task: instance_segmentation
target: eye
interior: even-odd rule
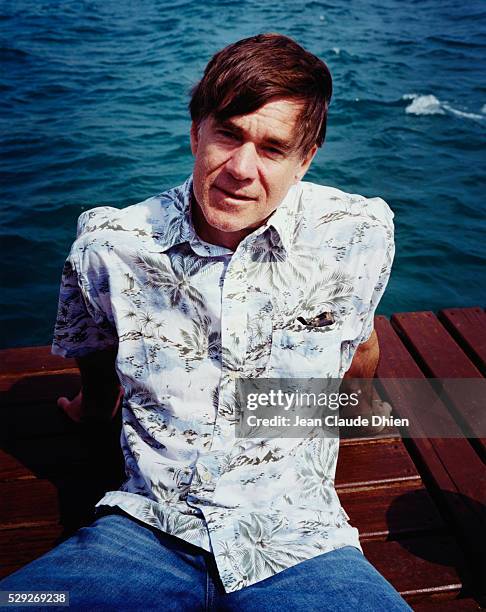
[[[236,139],[236,135],[234,133],[227,129],[223,128],[219,128],[217,131],[219,135],[220,135],[226,138],[232,139]]]
[[[282,156],[283,154],[283,152],[279,149],[275,147],[269,146],[265,147],[264,146],[264,151],[268,154],[272,156]]]

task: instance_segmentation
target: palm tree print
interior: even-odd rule
[[[247,519],[238,521],[235,527],[240,535],[237,549],[239,556],[238,570],[242,575],[244,581],[251,584],[257,579],[261,580],[308,558],[310,548],[300,541],[290,538],[287,529],[287,521],[281,516],[264,516],[258,513],[250,513]]]
[[[302,496],[307,499],[311,498],[315,498],[325,503],[331,504],[334,487],[334,474],[339,448],[339,441],[336,439],[314,439],[314,443],[304,450],[302,457],[296,472],[301,484],[301,488]]]
[[[139,253],[134,258],[134,264],[146,274],[145,285],[150,288],[163,291],[168,298],[169,304],[172,308],[178,308],[187,313],[189,309],[189,304],[195,308],[204,309],[204,300],[199,290],[192,284],[190,279],[210,263],[195,256],[189,246],[185,243],[177,252],[169,254],[169,263],[166,256],[158,256],[145,253]]]
[[[247,270],[248,277],[256,285],[266,284],[274,291],[291,283],[305,283],[313,264],[311,253],[305,246],[294,248],[291,254],[287,253],[278,234],[273,228],[268,228],[266,240],[262,239],[263,234],[251,249],[251,255]]]
[[[373,320],[374,310],[386,286],[393,257],[393,226],[389,209],[383,201],[362,199],[308,183],[296,185],[264,226],[247,236],[233,253],[198,239],[191,218],[192,179],[184,185],[125,209],[99,208],[80,216],[79,235],[71,250],[63,274],[53,349],[67,358],[118,346],[116,369],[124,389],[121,442],[127,479],[119,490],[110,492],[97,505],[115,505],[147,524],[215,553],[221,579],[227,592],[252,584],[313,556],[344,545],[359,546],[358,535],[341,506],[333,485],[338,451],[338,439],[284,436],[278,428],[252,431],[246,438],[238,428],[245,401],[238,378],[255,382],[254,392],[265,390],[260,379],[273,372],[291,379],[278,385],[286,391],[303,391],[291,386],[299,374],[327,373],[330,378],[341,378]],[[334,315],[335,325],[314,328],[301,322],[327,311]]]
[[[165,241],[171,244],[177,241],[183,241],[188,240],[192,237],[193,233],[190,226],[187,221],[189,205],[189,194],[187,190],[179,188],[175,188],[165,194],[161,194],[161,204],[167,206],[170,212],[168,225],[164,227],[162,235],[155,231],[154,235],[155,239],[161,238]]]
[[[323,312],[329,311],[338,315],[350,300],[353,296],[353,285],[352,278],[342,270],[338,269],[326,274],[327,264],[321,264],[322,270],[322,275],[320,279],[305,289],[305,293],[299,297],[296,303],[287,310],[278,305],[277,312],[278,310],[277,319],[273,326],[277,329],[281,328],[298,329],[301,327],[296,323],[297,317],[302,316],[309,319]]]

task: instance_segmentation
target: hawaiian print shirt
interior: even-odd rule
[[[203,242],[194,231],[191,215],[192,176],[183,185],[122,210],[102,206],[82,213],[78,223],[78,235],[64,267],[52,353],[68,357],[79,357],[95,351],[118,346],[116,369],[124,390],[121,443],[125,458],[126,480],[118,491],[108,492],[96,506],[117,506],[141,521],[212,552],[227,593],[235,591],[324,552],[348,545],[360,548],[357,529],[350,525],[333,486],[340,440],[333,438],[237,438],[235,434],[235,379],[239,377],[342,377],[350,365],[357,346],[371,335],[375,310],[387,283],[394,253],[392,212],[381,198],[366,198],[307,182],[295,184],[265,224],[246,237],[234,251]],[[310,319],[323,312],[333,313],[333,324],[311,329],[296,318]]]

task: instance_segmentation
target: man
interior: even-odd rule
[[[327,109],[331,96],[331,77],[324,63],[285,36],[265,34],[240,41],[215,54],[191,96],[191,146],[195,159],[193,175],[183,185],[124,210],[101,207],[81,214],[76,239],[64,269],[53,353],[77,358],[82,377],[82,391],[72,402],[62,397],[58,404],[76,421],[110,420],[123,396],[122,444],[127,478],[119,491],[108,492],[97,505],[100,518],[52,551],[5,580],[2,589],[37,588],[71,591],[71,605],[83,609],[260,610],[303,609],[340,610],[410,609],[361,554],[357,530],[350,525],[333,487],[339,441],[334,438],[236,438],[236,379],[337,377],[372,377],[379,357],[372,317],[387,282],[393,256],[393,215],[383,200],[365,198],[301,181],[325,137]]]

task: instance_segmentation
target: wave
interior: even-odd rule
[[[456,109],[446,102],[440,100],[432,94],[424,95],[412,93],[401,96],[403,100],[411,101],[409,105],[404,109],[407,114],[424,115],[445,115],[449,113],[459,117],[477,120],[484,120],[486,113],[486,104],[481,108],[481,114],[468,112]]]
[[[447,46],[465,48],[484,48],[486,45],[483,43],[477,43],[469,39],[467,40],[454,39],[454,38],[442,36],[430,36],[425,39],[426,40],[434,43],[438,43]]]
[[[12,47],[6,46],[0,46],[0,58],[4,61],[25,61],[31,54],[19,48]]]

